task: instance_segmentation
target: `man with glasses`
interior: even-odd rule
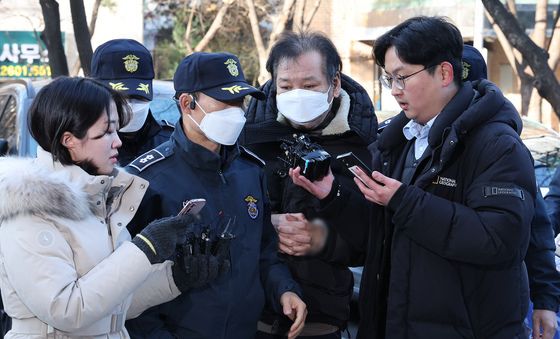
[[[319,181],[311,182],[301,175],[298,167],[290,173],[295,183],[305,188],[321,200],[323,217],[329,220],[346,222],[336,230],[351,243],[366,249],[360,294],[360,324],[357,338],[525,338],[524,320],[528,304],[527,274],[523,260],[527,249],[536,189],[531,156],[519,137],[522,125],[518,112],[494,84],[485,80],[473,83],[461,81],[463,39],[455,25],[437,17],[413,17],[393,28],[376,41],[374,51],[375,60],[385,71],[382,80],[403,110],[390,121],[371,148],[374,172],[357,171],[361,180],[354,179],[362,194],[356,195],[330,175]]]

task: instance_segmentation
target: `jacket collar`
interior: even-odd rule
[[[430,129],[428,139],[429,144],[433,147],[441,143],[444,129],[448,128],[464,111],[468,106],[472,99],[473,95],[472,87],[469,83],[465,83],[459,90],[438,116]],[[402,110],[398,115],[392,118],[390,123],[379,136],[379,147],[381,151],[385,150],[389,150],[406,141],[402,131],[404,127],[410,120]]]

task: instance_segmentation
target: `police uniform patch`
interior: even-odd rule
[[[257,204],[258,200],[253,197],[254,196],[249,195],[243,200],[247,203],[248,211],[249,216],[253,219],[255,219],[258,217],[259,213],[258,207]]]
[[[166,158],[161,152],[156,149],[152,149],[137,158],[132,162],[128,165],[136,169],[140,172],[144,171],[148,167]]]

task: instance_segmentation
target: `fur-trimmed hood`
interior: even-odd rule
[[[24,158],[6,157],[0,159],[0,220],[10,219],[19,215],[51,215],[76,220],[84,218],[90,211],[90,204],[81,184],[71,179],[68,171],[54,169],[54,166],[50,168],[36,159],[32,158]]]

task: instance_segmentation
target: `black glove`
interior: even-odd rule
[[[192,288],[202,287],[229,271],[231,264],[229,257],[229,241],[232,239],[228,239],[220,244],[221,238],[215,243],[217,251],[211,251],[211,247],[210,242],[205,239],[193,239],[178,247],[176,252],[175,263],[172,269],[173,276],[175,283],[181,292],[185,292]]]
[[[177,245],[183,243],[186,238],[186,234],[193,224],[193,217],[189,214],[164,218],[153,221],[138,234],[133,238],[132,242],[144,252],[148,258],[151,264],[161,263],[170,257],[174,252]]]

